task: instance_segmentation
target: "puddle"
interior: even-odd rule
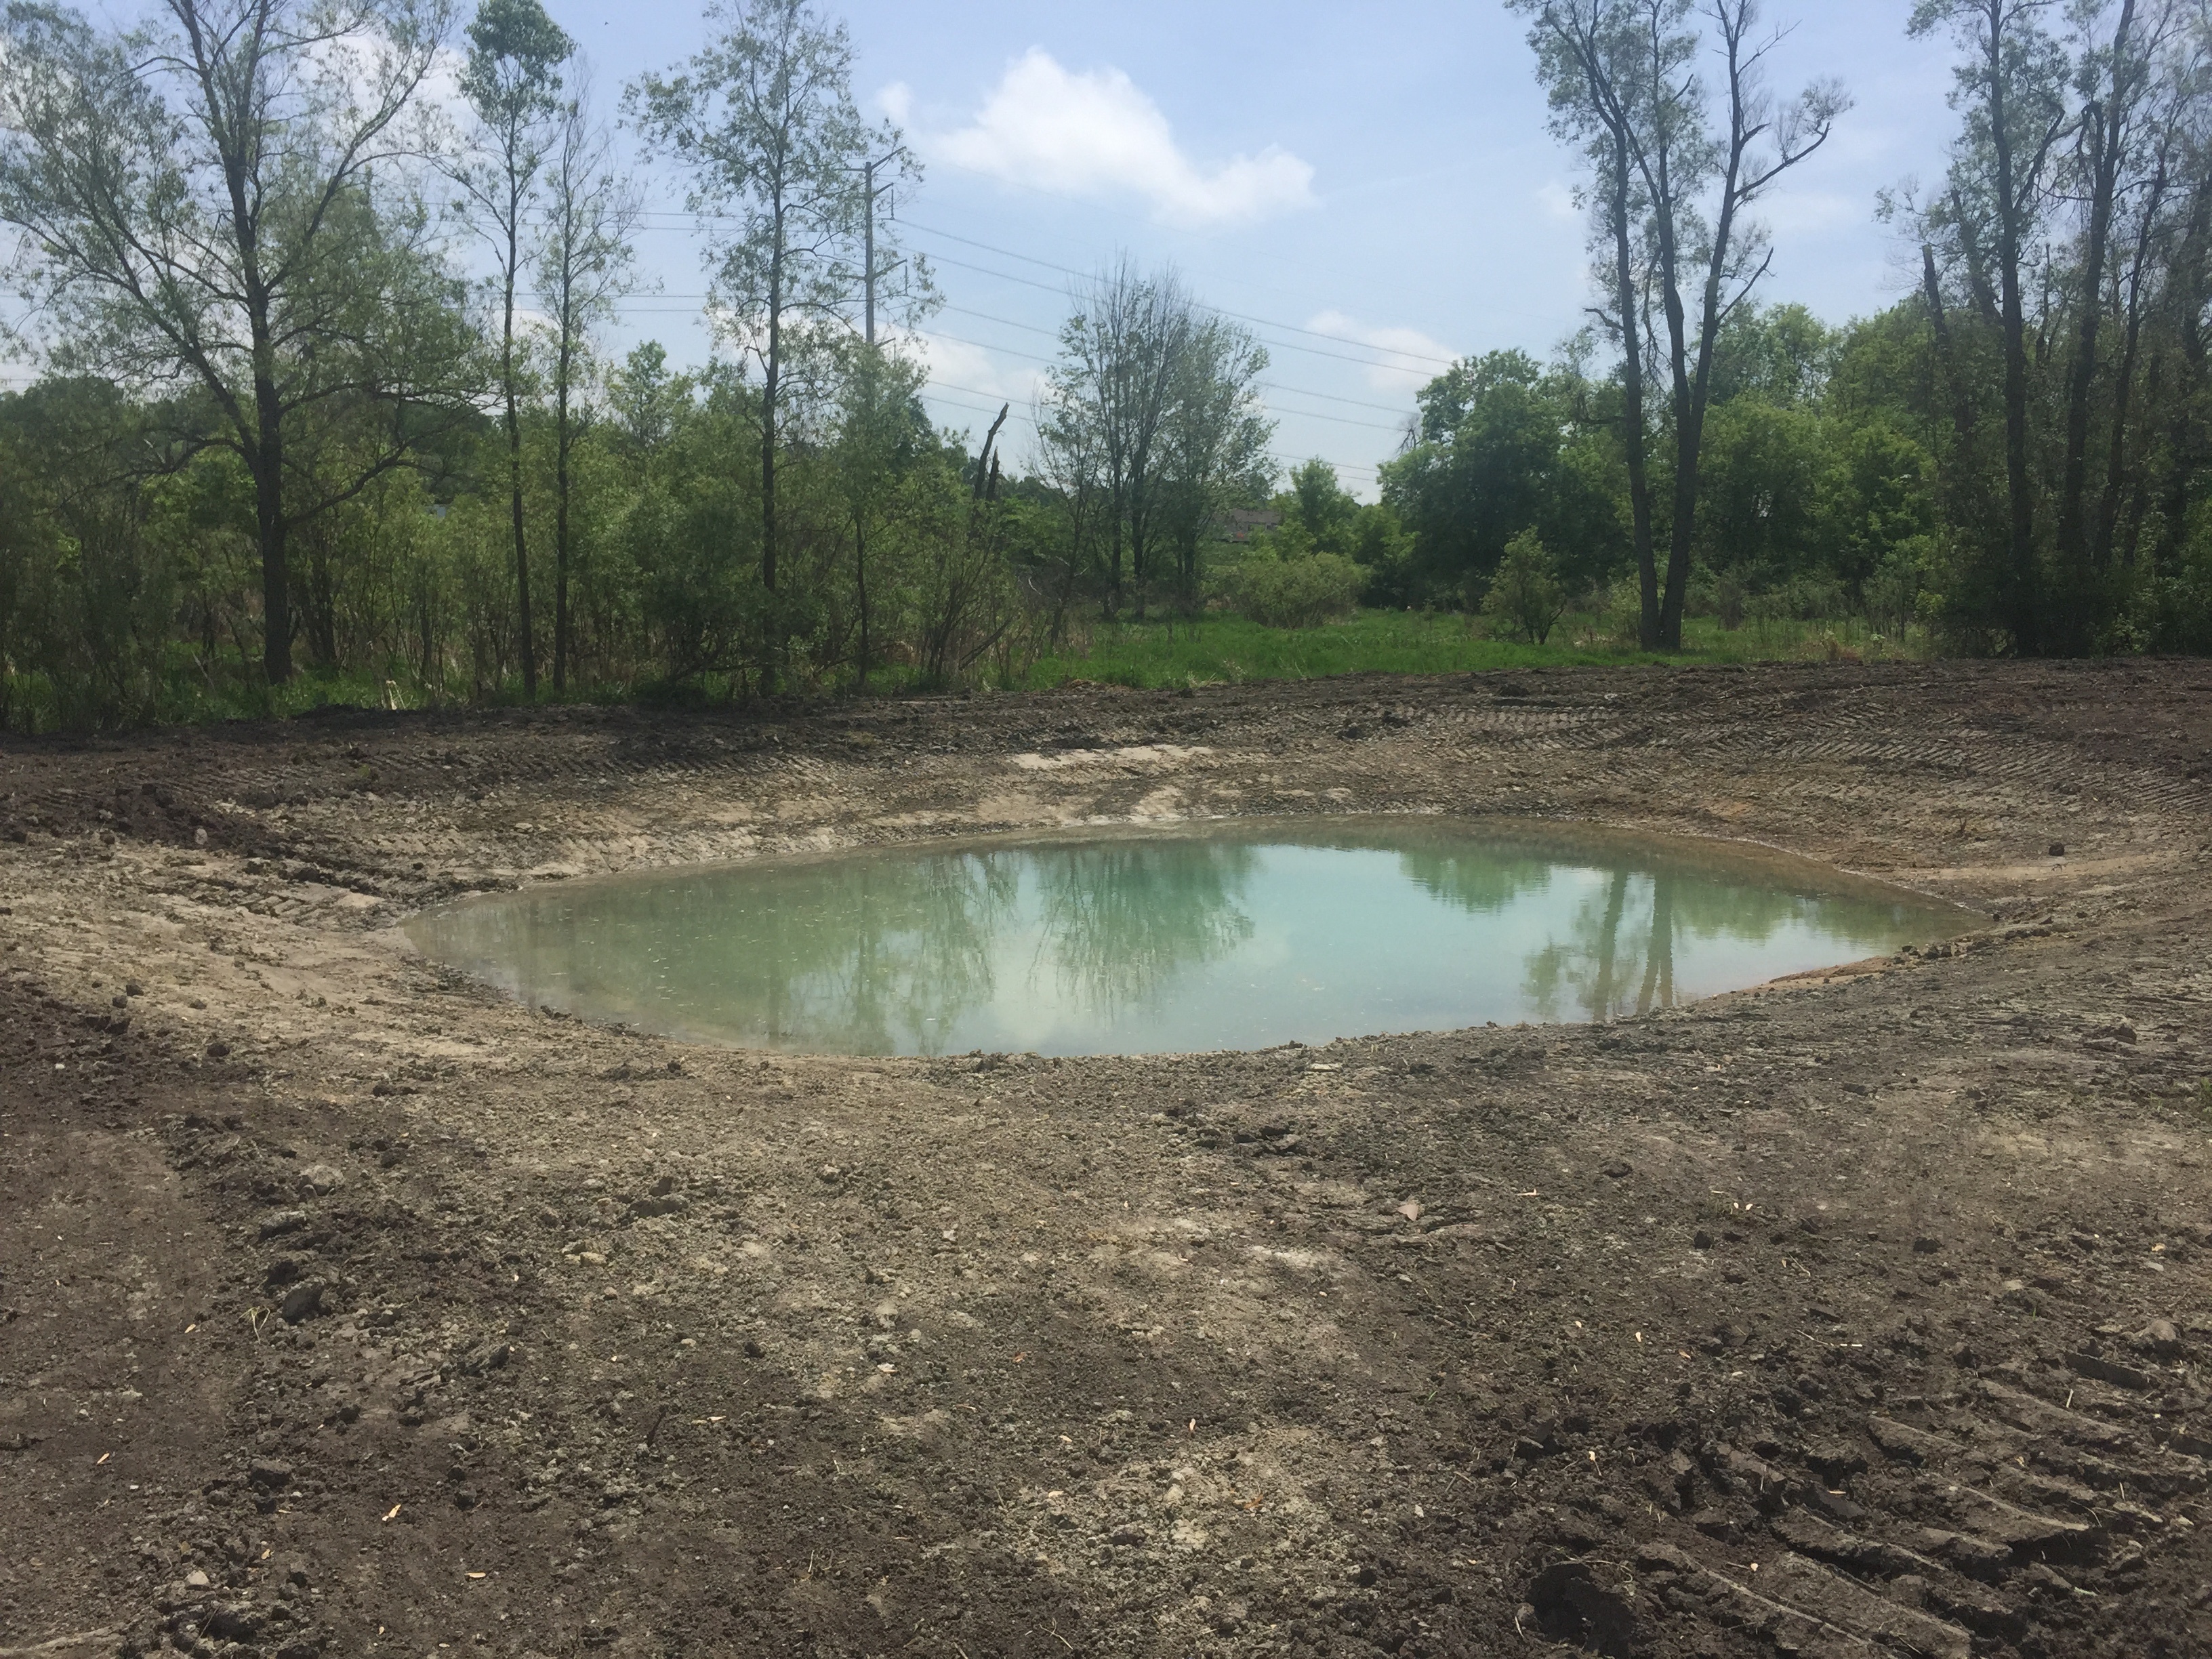
[[[1965,911],[1808,863],[1713,843],[1434,819],[1246,820],[1215,827],[991,839],[641,873],[471,899],[415,917],[406,931],[425,953],[530,1003],[695,1042],[843,1054],[1189,1052],[1478,1024],[1611,1019],[1954,935],[1978,921]]]

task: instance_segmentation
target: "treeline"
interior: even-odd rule
[[[2212,447],[2205,340],[2212,287],[2212,21],[2201,0],[1920,0],[1910,32],[1953,41],[1959,131],[1940,181],[1891,193],[1880,206],[1920,277],[1913,295],[1872,319],[1832,331],[1794,307],[1759,307],[1772,252],[1756,210],[1780,179],[1814,159],[1850,106],[1842,88],[1820,82],[1785,100],[1765,85],[1765,60],[1775,42],[1753,0],[1508,0],[1525,15],[1558,134],[1583,156],[1596,299],[1592,326],[1548,366],[1509,352],[1461,365],[1425,390],[1415,441],[1385,472],[1384,497],[1414,538],[1412,577],[1375,575],[1391,594],[1484,589],[1516,535],[1534,532],[1570,587],[1630,580],[1643,644],[1679,649],[1685,611],[1832,614],[1847,605],[1900,623],[1917,617],[1945,649],[2021,653],[2212,649],[2212,531],[2204,489]]]
[[[1356,501],[1322,464],[1279,474],[1259,340],[1164,274],[1114,265],[1072,296],[1058,359],[1014,455],[1003,410],[979,446],[932,428],[909,343],[937,301],[931,272],[880,205],[921,179],[899,133],[858,112],[845,30],[802,0],[754,0],[715,9],[701,52],[604,103],[539,0],[485,0],[464,21],[442,0],[174,0],[128,30],[53,5],[9,0],[0,50],[0,222],[40,382],[0,399],[0,722],[93,726],[284,706],[328,695],[403,702],[1011,682],[1099,617],[1194,617],[1223,605],[1284,627],[1323,623],[1358,605],[1476,609],[1535,639],[1570,606],[1610,612],[1644,648],[1680,649],[1685,617],[1859,617],[1939,648],[1999,653],[2212,649],[2205,331],[2212,295],[2212,35],[2201,0],[1923,0],[1911,28],[1954,41],[1959,130],[1942,178],[1881,204],[1920,280],[1891,309],[1838,330],[1761,295],[1772,252],[1757,215],[1777,181],[1816,158],[1850,103],[1832,85],[1775,97],[1753,0],[1521,0],[1558,133],[1583,160],[1595,297],[1589,325],[1546,362],[1510,350],[1469,358],[1431,383],[1375,502]],[[632,251],[643,195],[609,135],[620,118],[703,229],[715,361],[679,372],[656,345],[610,356],[604,331],[639,279]],[[1282,526],[1232,542],[1231,514],[1271,500]],[[459,48],[459,104],[428,90],[447,46]]]
[[[1271,432],[1252,385],[1266,358],[1244,332],[1197,306],[1172,276],[1114,269],[1072,301],[1062,366],[1040,411],[1039,477],[1010,477],[1000,412],[978,451],[931,426],[920,399],[923,372],[903,343],[935,301],[927,263],[898,246],[880,198],[919,179],[898,132],[858,112],[846,31],[800,0],[765,0],[713,13],[719,33],[693,59],[626,88],[621,114],[687,192],[706,232],[716,362],[678,373],[656,344],[608,362],[599,337],[635,274],[640,183],[623,173],[571,42],[534,0],[485,0],[461,29],[460,110],[433,105],[425,86],[458,21],[439,0],[171,0],[161,15],[124,33],[55,6],[10,4],[0,51],[0,209],[48,373],[31,391],[0,398],[0,720],[88,726],[286,704],[297,669],[392,702],[663,689],[739,697],[785,686],[939,685],[1011,676],[1066,631],[1077,605],[1197,605],[1200,550],[1225,504],[1265,494]]]

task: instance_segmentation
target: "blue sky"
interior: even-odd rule
[[[1202,300],[1266,321],[1280,455],[1329,459],[1349,486],[1370,495],[1373,465],[1393,452],[1414,389],[1453,355],[1516,345],[1542,355],[1579,325],[1589,296],[1572,158],[1550,137],[1522,21],[1492,0],[1361,6],[1121,3],[1088,6],[866,1],[843,9],[858,54],[857,90],[872,111],[895,112],[929,164],[924,187],[898,208],[910,244],[932,257],[948,307],[927,326],[937,417],[980,431],[1000,398],[1024,409],[1072,278],[1124,250],[1142,264],[1174,263]],[[1768,202],[1777,253],[1768,297],[1801,301],[1834,321],[1890,304],[1909,277],[1873,214],[1875,191],[1905,177],[1938,173],[1950,125],[1947,48],[1905,38],[1910,0],[1824,0],[1794,9],[1794,27],[1772,54],[1775,87],[1792,91],[1812,76],[1840,76],[1858,101],[1828,147]],[[617,7],[602,0],[548,0],[592,58],[603,88],[681,58],[702,39],[703,20],[681,7]],[[683,300],[702,290],[696,245],[680,216],[667,216],[642,241],[665,294],[628,307],[623,332],[660,337],[680,358],[702,355],[707,337]],[[662,177],[651,191],[655,207],[680,208],[680,186]]]
[[[1371,495],[1374,465],[1394,452],[1416,387],[1456,355],[1516,345],[1541,355],[1579,326],[1589,295],[1572,158],[1550,137],[1522,21],[1496,0],[1405,0],[1386,6],[1192,3],[1037,4],[1012,0],[858,0],[842,9],[858,53],[857,93],[874,113],[895,113],[928,164],[925,184],[897,208],[909,245],[931,257],[948,307],[927,327],[933,411],[944,424],[981,431],[1002,398],[1013,401],[1016,459],[1026,446],[1023,414],[1074,279],[1124,251],[1143,265],[1175,264],[1202,301],[1250,318],[1273,356],[1267,394],[1285,460],[1323,456],[1359,494]],[[1840,76],[1858,101],[1832,141],[1766,204],[1777,251],[1768,298],[1797,300],[1838,322],[1891,303],[1911,278],[1872,213],[1879,188],[1939,171],[1950,123],[1947,46],[1905,38],[1908,0],[1769,0],[1771,20],[1795,26],[1772,54],[1774,86],[1790,92],[1813,76]],[[611,346],[658,337],[680,362],[702,360],[710,345],[696,303],[706,284],[678,177],[653,174],[641,262],[660,291],[627,301]],[[705,40],[707,21],[692,6],[546,0],[589,57],[604,106],[640,72],[674,66]],[[109,0],[94,11],[120,18],[136,7]]]

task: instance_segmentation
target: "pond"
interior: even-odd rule
[[[706,1043],[856,1054],[1188,1052],[1495,1023],[1608,1020],[1954,935],[1977,920],[1964,910],[1822,866],[1720,843],[1431,818],[1245,820],[1216,826],[991,839],[658,871],[468,899],[415,917],[406,931],[424,954],[498,986],[528,1004]]]

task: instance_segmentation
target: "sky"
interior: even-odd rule
[[[872,116],[896,118],[926,164],[924,182],[895,203],[900,235],[933,264],[945,307],[924,326],[932,411],[942,424],[981,434],[1003,400],[1015,405],[1008,438],[1018,466],[1030,441],[1024,416],[1078,278],[1124,253],[1141,267],[1175,266],[1199,299],[1245,319],[1270,349],[1266,395],[1284,464],[1322,457],[1355,493],[1372,497],[1376,464],[1396,452],[1418,387],[1459,356],[1515,346],[1543,356],[1582,325],[1591,297],[1573,157],[1550,134],[1522,21],[1495,0],[1395,0],[1388,5],[1129,1],[1078,7],[1011,0],[853,0],[841,9],[856,50],[855,94]],[[1905,38],[1909,0],[1769,0],[1769,21],[1790,26],[1771,55],[1773,88],[1789,94],[1813,76],[1839,76],[1856,101],[1825,150],[1785,179],[1764,208],[1776,250],[1765,298],[1801,302],[1834,323],[1892,304],[1911,277],[1875,216],[1875,192],[1910,177],[1938,175],[1950,129],[1948,46]],[[655,289],[624,302],[610,346],[658,337],[678,363],[702,361],[711,345],[698,306],[706,282],[680,177],[659,167],[648,174],[640,267]],[[696,7],[607,0],[545,0],[587,56],[603,105],[641,72],[673,69],[705,41],[709,22]]]

